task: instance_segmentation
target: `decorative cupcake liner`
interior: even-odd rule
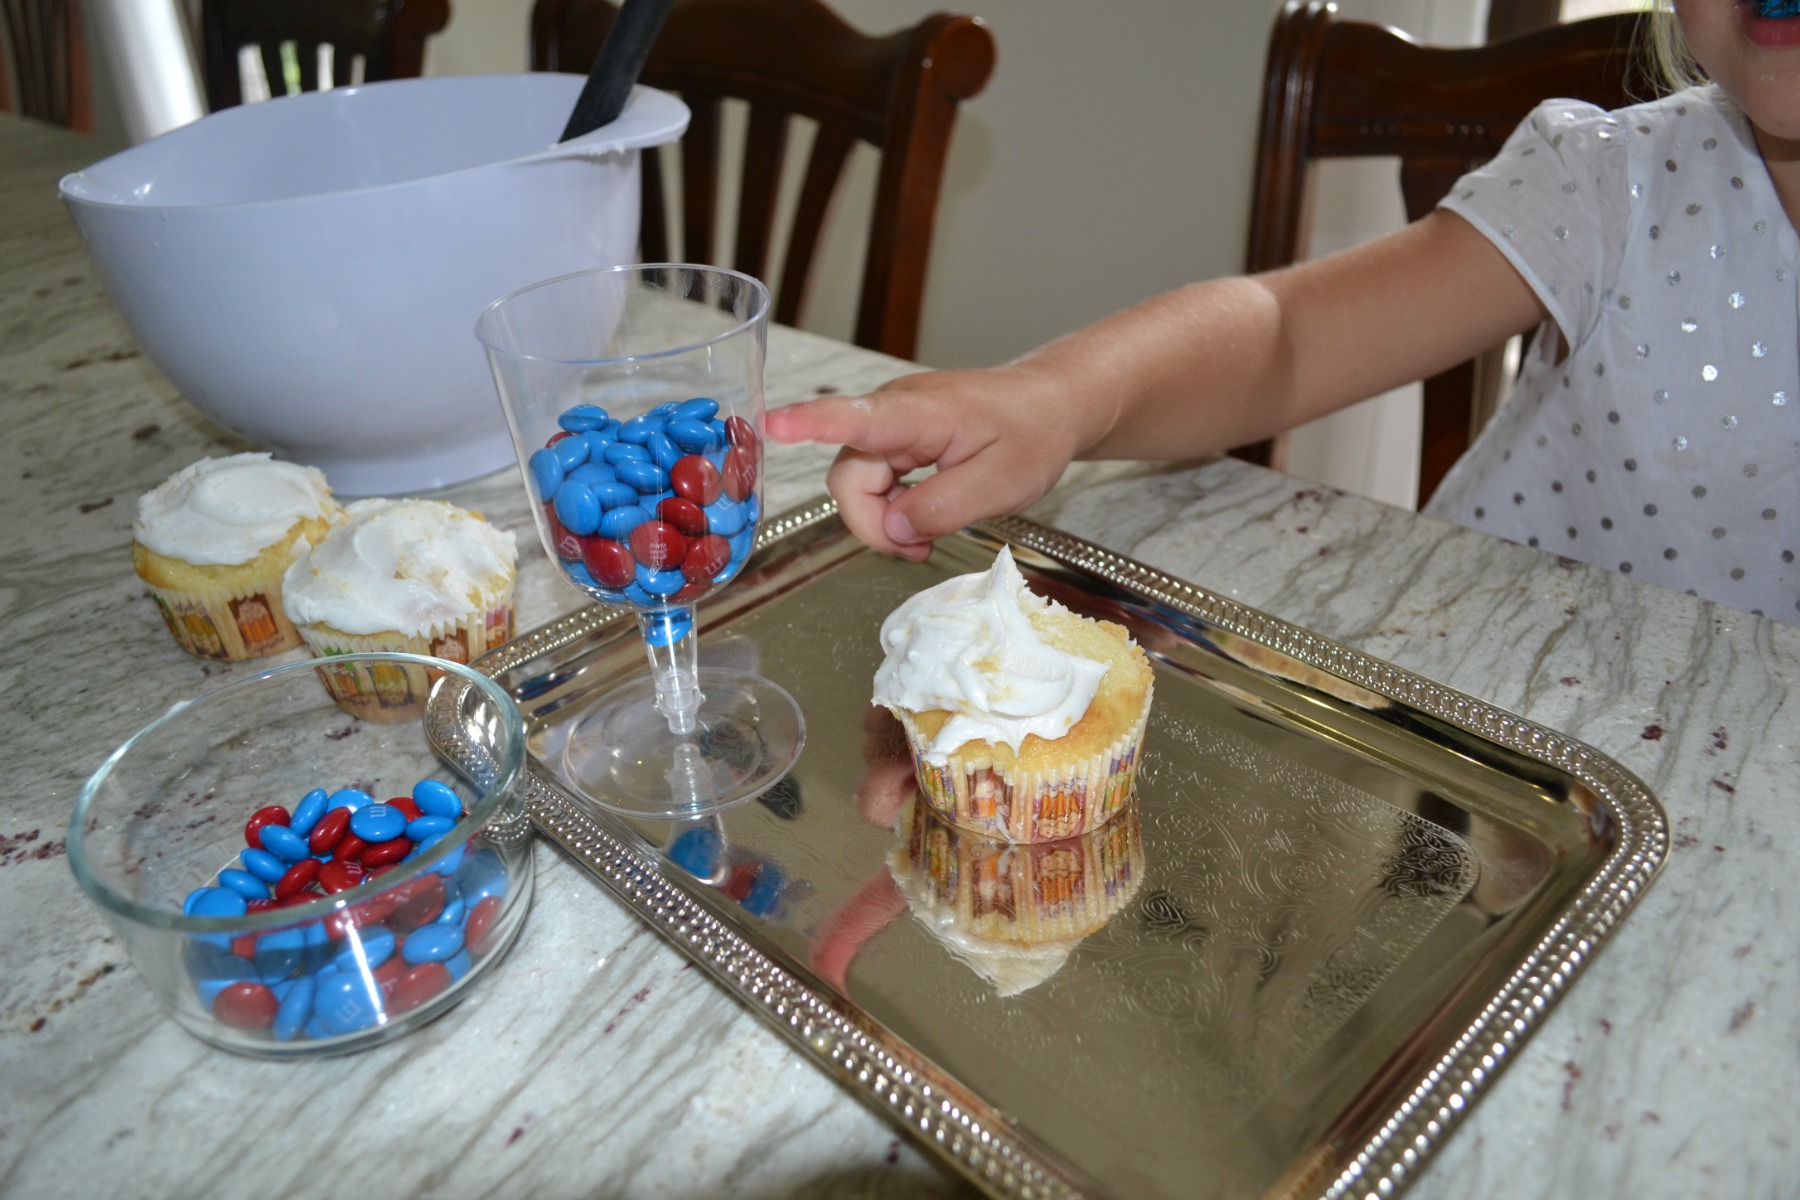
[[[941,766],[927,761],[925,751],[929,743],[909,712],[896,712],[912,748],[918,784],[927,799],[950,823],[981,834],[1017,842],[1038,842],[1078,836],[1101,826],[1120,810],[1132,794],[1152,697],[1148,689],[1142,709],[1129,729],[1104,750],[1088,758],[1048,771],[1027,771],[1002,767],[976,743],[965,743]]]
[[[198,590],[168,588],[144,581],[173,638],[185,650],[198,657],[234,661],[266,657],[301,645],[301,635],[286,615],[281,600],[281,571],[277,570],[239,587]]]
[[[403,652],[465,664],[513,637],[514,611],[510,596],[493,603],[479,614],[448,625],[434,626],[423,635],[411,636],[395,632],[366,635],[351,635],[325,625],[302,625],[298,632],[315,657],[326,658],[369,652]],[[391,663],[330,663],[319,666],[318,674],[340,708],[362,719],[391,724],[420,718],[431,687],[442,672]]]
[[[1087,936],[1102,927],[1136,891],[1144,871],[1143,838],[1135,805],[1127,804],[1117,817],[1082,835],[1061,840],[1023,843],[993,839],[950,824],[934,808],[914,801],[900,820],[908,840],[894,853],[894,867],[916,884],[908,893],[915,906],[948,914],[957,930],[974,941],[1026,946],[1065,942]]]

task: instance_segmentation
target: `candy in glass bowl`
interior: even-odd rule
[[[564,774],[601,807],[635,817],[686,818],[751,799],[777,782],[791,768],[804,740],[804,719],[785,689],[754,672],[699,665],[694,606],[736,578],[751,553],[762,508],[763,378],[769,295],[759,280],[704,265],[649,264],[581,272],[535,284],[498,300],[481,315],[475,332],[487,351],[544,547],[566,578],[594,599],[634,609],[651,670],[601,696],[570,729],[562,754]]]
[[[395,653],[355,655],[289,664],[238,679],[173,707],[116,750],[86,783],[71,819],[67,853],[76,878],[121,936],[138,971],[179,1024],[209,1043],[246,1054],[283,1058],[347,1052],[388,1040],[454,1005],[513,942],[525,920],[533,884],[528,817],[523,809],[524,730],[512,698],[479,672],[442,660]],[[321,681],[324,671],[347,668],[391,676],[427,699],[420,720],[367,723],[341,709]],[[446,768],[438,746],[451,750],[463,773]]]

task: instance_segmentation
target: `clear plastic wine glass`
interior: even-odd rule
[[[770,297],[763,283],[735,271],[684,264],[645,264],[580,272],[527,286],[489,305],[475,329],[487,352],[545,549],[564,576],[594,599],[635,609],[651,671],[604,694],[571,726],[562,754],[564,774],[600,806],[628,816],[679,819],[716,811],[763,793],[790,769],[804,741],[804,718],[786,690],[756,673],[699,665],[694,605],[734,579],[751,551],[762,505],[763,373]]]

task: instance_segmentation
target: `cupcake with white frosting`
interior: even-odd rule
[[[884,621],[880,635],[886,656],[875,677],[874,702],[893,711],[907,733],[922,793],[950,822],[986,835],[1020,842],[1072,837],[1094,829],[1119,811],[1131,794],[1152,697],[1153,676],[1144,653],[1118,624],[1090,620],[1028,590],[1008,548],[1003,547],[991,570],[948,580],[907,600]]]
[[[514,534],[494,528],[480,514],[442,501],[371,499],[350,503],[343,519],[316,545],[303,547],[282,579],[287,610],[309,648],[319,658],[373,651],[396,651],[466,663],[512,637],[517,553]],[[430,679],[395,666],[349,668],[321,670],[338,704],[356,715],[377,720],[413,719],[421,710]]]
[[[272,655],[299,645],[301,639],[283,604],[282,577],[303,544],[321,539],[342,513],[322,472],[315,468],[273,460],[269,453],[244,453],[218,459],[206,458],[183,469],[140,498],[133,533],[132,564],[159,607],[171,634],[186,651],[205,658],[241,660]]]

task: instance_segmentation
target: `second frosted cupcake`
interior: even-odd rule
[[[513,636],[516,553],[514,534],[491,527],[479,514],[441,501],[372,499],[349,504],[345,518],[318,545],[304,549],[283,577],[287,609],[309,649],[320,658],[365,651],[400,651],[466,663]],[[348,669],[321,671],[338,704],[359,717],[387,721],[414,718],[421,710],[428,681],[392,667],[383,678]]]

